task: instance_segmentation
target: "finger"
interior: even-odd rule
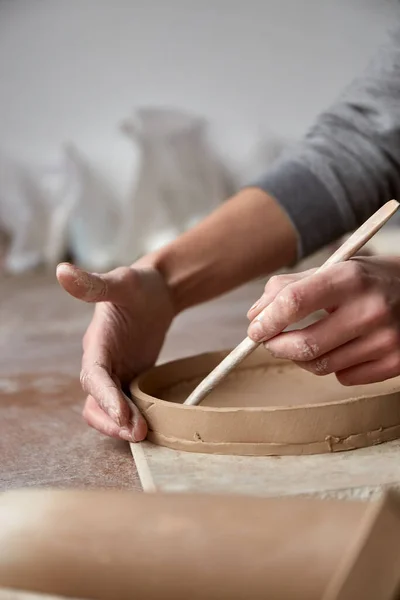
[[[290,325],[299,321],[318,310],[335,307],[341,304],[343,300],[351,298],[365,288],[364,267],[361,262],[350,261],[339,265],[334,265],[321,272],[317,272],[286,286],[267,307],[262,310],[249,326],[248,334],[254,341],[259,342],[269,339],[280,333]]]
[[[96,401],[100,410],[108,416],[116,425],[119,430],[119,437],[133,441],[139,441],[145,438],[147,434],[147,424],[143,416],[138,409],[127,397],[122,391],[118,379],[110,374],[110,365],[107,358],[107,352],[100,348],[97,355],[101,362],[91,362],[89,353],[84,353],[83,365],[81,376],[81,382],[83,390]],[[94,417],[96,423],[101,425],[100,414],[96,413]]]
[[[137,442],[141,441],[145,439],[147,435],[148,429],[147,423],[142,414],[138,408],[131,399],[124,395],[126,401],[131,411],[131,417],[130,422],[132,426],[131,430],[133,434],[132,441]]]
[[[358,338],[363,337],[379,327],[384,326],[390,321],[390,307],[386,304],[385,299],[375,294],[366,295],[361,301],[358,297],[342,306],[328,316],[305,328],[292,332],[285,332],[267,341],[265,346],[275,357],[284,358],[296,361],[307,361],[315,359]]]
[[[100,407],[119,427],[128,426],[130,415],[130,411],[119,385],[116,382],[111,376],[108,365],[104,363],[96,361],[90,362],[86,358],[83,363],[80,379],[82,388],[87,394],[93,396]]]
[[[108,301],[123,305],[128,301],[127,291],[130,284],[133,290],[136,284],[138,276],[134,270],[127,267],[121,267],[104,274],[89,273],[73,265],[66,263],[62,263],[58,265],[56,273],[59,283],[69,294],[78,299],[88,302],[100,302]]]
[[[361,385],[379,382],[398,376],[400,373],[400,353],[397,349],[396,351],[379,360],[368,362],[337,372],[336,377],[341,384],[346,386]]]
[[[101,409],[97,402],[92,396],[88,396],[83,410],[83,416],[86,422],[92,427],[101,433],[107,436],[120,439],[120,432],[123,430],[112,420],[110,416]]]
[[[315,269],[311,269],[300,273],[296,273],[273,276],[269,279],[265,287],[263,295],[254,304],[247,313],[247,318],[252,320],[267,306],[274,300],[278,293],[280,293],[287,285],[304,278],[315,272]]]
[[[143,418],[140,414],[136,406],[132,405],[132,417],[128,426],[121,428],[101,409],[96,401],[92,396],[88,396],[83,412],[83,417],[89,425],[101,433],[110,437],[117,438],[130,442],[136,442],[145,439],[147,432],[147,426]]]
[[[397,328],[389,327],[380,328],[368,335],[356,339],[314,360],[296,363],[304,369],[317,375],[325,375],[338,372],[360,364],[377,360],[396,351],[400,346],[400,335]]]
[[[101,301],[106,296],[107,290],[107,284],[103,276],[87,272],[73,265],[66,263],[62,263],[57,266],[56,275],[61,286],[70,294],[74,297],[89,302]]]
[[[121,389],[120,383],[116,377],[112,374],[110,353],[107,348],[101,344],[96,345],[92,344],[88,349],[85,349],[82,360],[82,367],[80,377],[81,384],[83,389],[86,393],[94,398],[102,409],[120,428],[128,425],[130,416],[130,410]]]

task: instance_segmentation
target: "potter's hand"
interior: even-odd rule
[[[132,268],[122,267],[102,275],[88,273],[68,264],[60,264],[57,269],[57,277],[63,288],[73,296],[84,301],[96,303],[94,315],[83,339],[83,351],[81,382],[83,389],[88,395],[84,408],[83,415],[88,424],[104,434],[130,441],[140,441],[146,437],[147,427],[145,420],[136,408],[132,413],[120,386],[130,383],[134,376],[153,365],[157,358],[167,331],[173,317],[173,310],[167,287],[159,273],[153,268]]]
[[[273,277],[266,285],[264,294],[257,304],[251,308],[247,316],[252,320],[248,333],[254,341],[264,341],[267,348],[275,357],[293,360],[305,369],[319,375],[334,373],[343,385],[365,384],[385,380],[400,374],[400,258],[357,258],[344,263],[335,265],[320,273],[311,272]],[[325,309],[328,313],[326,317],[300,331],[282,332],[286,327],[297,322],[319,309]]]

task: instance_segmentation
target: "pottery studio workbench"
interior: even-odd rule
[[[91,317],[92,307],[68,297],[59,287],[51,275],[37,274],[18,278],[0,277],[0,447],[2,459],[0,466],[0,489],[35,487],[119,489],[142,490],[141,481],[145,490],[228,492],[268,496],[301,495],[332,497],[367,498],[378,494],[386,487],[400,487],[400,442],[393,442],[361,450],[313,456],[278,457],[234,457],[186,453],[156,447],[148,442],[132,445],[135,463],[127,443],[103,437],[84,423],[81,413],[84,397],[78,381],[81,353],[81,338]],[[186,312],[174,324],[160,358],[161,362],[204,352],[229,348],[241,341],[247,322],[245,316],[247,309],[262,292],[264,283],[259,280],[224,297]]]

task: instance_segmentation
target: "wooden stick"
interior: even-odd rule
[[[317,273],[324,270],[331,265],[346,261],[359,251],[365,243],[371,239],[392,216],[396,212],[399,207],[399,203],[395,200],[390,200],[375,213],[358,229],[353,233],[331,257],[317,270]],[[246,337],[195,389],[189,396],[184,403],[184,405],[194,406],[199,404],[231,371],[257,348],[261,344]]]

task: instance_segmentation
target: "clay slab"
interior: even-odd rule
[[[390,488],[400,489],[400,441],[396,440],[377,446],[346,452],[316,455],[271,457],[263,457],[199,454],[173,450],[147,441],[137,444],[131,444],[131,449],[144,491],[225,493],[269,497],[302,496],[329,498],[370,500],[380,497],[384,491]]]
[[[56,596],[52,595],[31,593],[26,591],[20,590],[14,590],[10,589],[0,588],[0,600],[68,600],[67,597]],[[72,598],[72,600],[87,600],[80,598]],[[71,597],[68,598],[71,600]]]
[[[381,501],[373,503],[284,499],[241,498],[233,496],[153,494],[149,495],[115,492],[24,490],[0,495],[0,586],[36,592],[100,600],[131,599],[160,600],[166,598],[201,600],[245,599],[263,600],[267,597],[277,600],[393,600],[400,581],[400,501],[394,494],[386,494]],[[109,515],[131,515],[135,517],[116,520]]]

